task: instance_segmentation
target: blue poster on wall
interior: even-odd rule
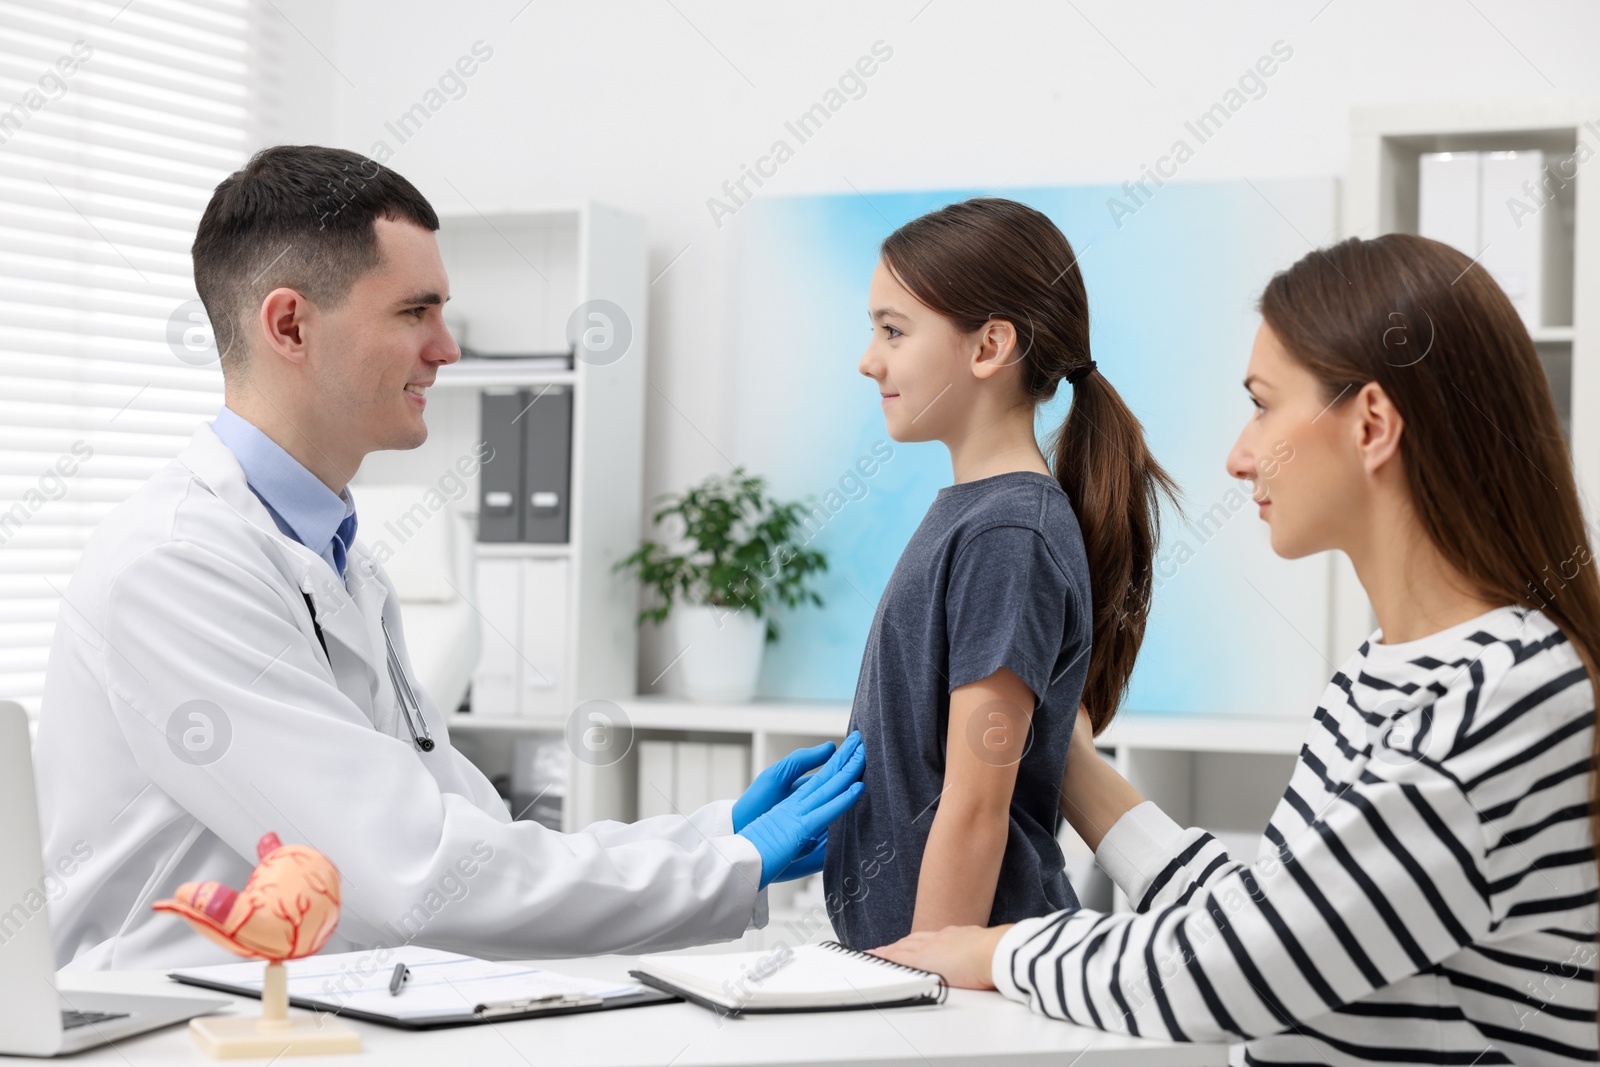
[[[1165,513],[1149,625],[1126,708],[1143,712],[1303,716],[1346,651],[1328,646],[1329,560],[1324,556],[1289,562],[1274,557],[1245,485],[1226,475],[1224,458],[1251,410],[1241,383],[1259,318],[1253,304],[1271,275],[1335,236],[1335,184],[1329,180],[1168,184],[1135,205],[1118,187],[1091,186],[758,199],[742,210],[736,335],[737,462],[768,477],[778,498],[809,498],[815,506],[811,542],[830,562],[819,588],[827,604],[783,615],[781,640],[766,649],[761,697],[849,701],[876,603],[901,551],[940,487],[952,482],[948,451],[938,442],[902,444],[887,437],[875,384],[856,370],[870,335],[866,295],[882,239],[901,223],[948,203],[980,195],[1008,196],[1042,210],[1062,229],[1078,255],[1090,299],[1092,357],[1143,423],[1153,450],[1184,492],[1184,513]],[[1072,392],[1066,386],[1036,412],[1040,441],[1063,422]]]

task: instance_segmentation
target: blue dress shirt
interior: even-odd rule
[[[224,406],[211,425],[217,436],[238,459],[252,492],[261,500],[281,532],[320,555],[344,580],[348,548],[354,541],[357,524],[354,504],[348,488],[338,495],[256,426]]]

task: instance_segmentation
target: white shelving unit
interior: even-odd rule
[[[448,314],[466,322],[465,347],[478,352],[522,354],[531,358],[465,359],[441,370],[428,399],[429,440],[418,450],[371,455],[355,481],[355,491],[364,485],[430,483],[477,447],[481,437],[479,403],[484,388],[561,386],[573,390],[569,540],[565,544],[477,543],[477,582],[471,596],[480,618],[482,653],[473,680],[470,714],[450,716],[464,750],[492,777],[510,772],[514,737],[527,731],[560,736],[570,715],[585,699],[629,696],[635,681],[638,584],[612,567],[636,546],[643,505],[642,466],[648,287],[646,231],[642,219],[598,204],[577,204],[442,216],[438,239],[452,288]],[[626,316],[631,340],[618,359],[576,361],[571,369],[551,370],[534,357],[569,351],[568,322],[576,310],[592,300],[610,301]],[[458,505],[475,527],[479,489],[475,476]],[[578,763],[569,759],[569,781],[579,778]],[[562,820],[573,829],[570,805]]]
[[[1397,105],[1354,109],[1351,118],[1352,141],[1343,230],[1347,236],[1373,237],[1385,233],[1418,230],[1418,158],[1424,152],[1540,150],[1555,158],[1571,157],[1582,145],[1591,154],[1600,153],[1600,99],[1560,99]],[[1561,277],[1570,273],[1572,292],[1570,322],[1537,323],[1530,329],[1572,450],[1578,487],[1591,525],[1600,502],[1600,299],[1600,179],[1591,160],[1578,162],[1569,180],[1550,183],[1557,199],[1545,210],[1559,212],[1563,227],[1561,245],[1570,249],[1571,264],[1562,263]],[[1364,599],[1347,564],[1336,577],[1335,602],[1346,606],[1342,621],[1336,616],[1335,634],[1350,648],[1371,629]],[[1481,255],[1483,249],[1463,249],[1471,255]]]

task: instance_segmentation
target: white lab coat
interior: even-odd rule
[[[419,752],[398,710],[386,666],[380,617],[387,623],[409,678],[413,678],[397,598],[381,566],[358,539],[349,553],[345,584],[317,554],[282,534],[248,485],[232,452],[203,423],[186,450],[108,517],[90,538],[62,605],[50,658],[36,748],[47,869],[62,871],[50,906],[59,966],[145,970],[233,959],[179,920],[149,908],[187,881],[217,880],[241,888],[256,862],[256,843],[267,831],[325,852],[342,874],[342,913],[330,951],[415,942],[490,957],[544,957],[658,950],[732,938],[766,922],[766,893],[757,891],[762,861],[751,842],[732,833],[730,801],[630,824],[601,822],[568,836],[510,816],[486,777],[453,746],[438,708],[412,680],[437,747]],[[169,739],[198,723],[179,709],[198,699],[222,711],[201,757],[182,758]],[[302,593],[310,592],[329,649],[324,657]]]

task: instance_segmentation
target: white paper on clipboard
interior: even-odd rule
[[[643,991],[644,986],[578,977],[513,963],[503,963],[415,946],[405,946],[392,950],[374,950],[320,955],[286,962],[289,998],[314,1001],[327,1012],[350,1010],[413,1021],[473,1013],[475,1007],[559,996],[617,997]],[[259,961],[177,970],[174,974],[259,992],[265,965]],[[398,996],[389,994],[389,982],[397,963],[405,963],[410,975]]]

